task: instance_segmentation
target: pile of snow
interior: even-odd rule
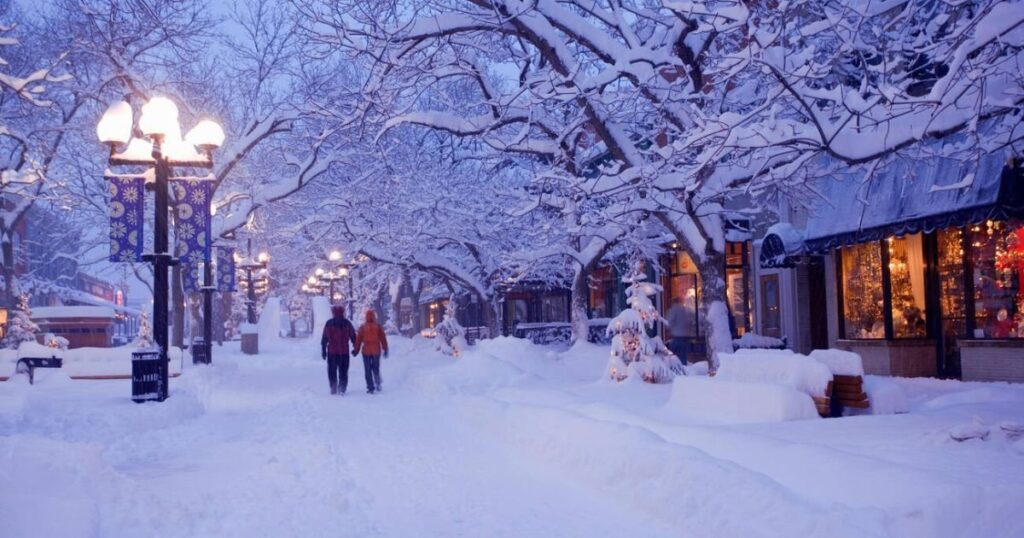
[[[771,384],[791,388],[811,396],[824,396],[829,382],[832,380],[832,373],[827,366],[806,356],[794,353],[788,350],[740,350],[735,353],[719,353],[720,364],[716,376],[716,380]]]
[[[867,394],[870,405],[870,413],[876,415],[905,413],[909,411],[909,404],[906,394],[900,386],[890,378],[877,376],[864,376],[863,390]]]
[[[320,332],[328,320],[332,317],[331,312],[330,303],[327,297],[321,296],[316,296],[312,298],[311,305],[314,320],[312,330],[315,337],[319,338]]]
[[[280,339],[281,321],[281,302],[279,297],[269,297],[266,301],[261,312],[258,322],[258,333],[261,344],[273,342]]]
[[[738,349],[780,349],[785,347],[784,341],[778,338],[760,335],[752,332],[746,332],[739,338],[733,340],[734,347]]]
[[[35,342],[26,342],[21,344],[17,350],[9,349],[0,350],[0,378],[8,378],[14,376],[18,359],[28,357],[55,357],[64,359],[61,369],[44,368],[35,370],[39,380],[45,378],[59,370],[60,375],[71,377],[130,377],[132,370],[132,353],[139,350],[138,346],[130,345],[106,348],[86,347],[62,350],[42,345]],[[169,352],[169,371],[171,375],[180,374],[183,354],[180,348],[172,347]]]
[[[862,360],[859,354],[847,351],[836,349],[815,349],[809,355],[809,357],[827,366],[834,375],[859,376],[863,376],[864,372]]]
[[[675,412],[681,412],[715,422],[728,423],[747,423],[778,422],[819,418],[814,402],[808,394],[780,384],[756,383],[727,380],[728,379],[681,376],[673,381],[671,396],[666,407]]]

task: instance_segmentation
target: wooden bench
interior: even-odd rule
[[[37,368],[62,368],[63,358],[49,357],[50,358],[40,357],[26,357],[18,359],[16,366],[16,373],[26,373],[29,378],[30,384],[34,384],[34,370]]]

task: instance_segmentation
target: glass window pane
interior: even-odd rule
[[[842,248],[843,301],[845,338],[884,338],[884,331],[881,252],[878,243],[868,243]]]
[[[973,226],[969,233],[973,264],[975,319],[975,338],[1011,338],[1024,337],[1024,296],[1021,289],[1021,276],[1024,272],[1024,223],[1007,223],[996,221],[990,221],[982,225]]]
[[[733,318],[733,325],[736,331],[736,336],[742,336],[746,331],[748,327],[746,317],[746,288],[744,280],[744,269],[726,269],[727,298],[730,312]]]
[[[892,295],[892,314],[894,337],[899,338],[922,338],[927,336],[925,292],[924,255],[921,233],[898,238],[888,238],[886,242],[889,253],[889,264]]]
[[[541,308],[542,322],[565,322],[569,321],[567,315],[568,302],[566,294],[558,294],[556,295],[547,295],[542,298],[541,303]]]
[[[778,275],[774,274],[760,276],[761,296],[761,315],[762,323],[761,328],[763,335],[777,338],[781,338],[781,318],[780,301],[779,282]]]

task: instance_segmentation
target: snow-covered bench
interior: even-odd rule
[[[866,409],[870,407],[869,399],[864,389],[864,373],[862,359],[857,353],[835,349],[820,349],[811,351],[809,357],[827,366],[833,375],[833,382],[830,388],[829,396],[841,406],[860,409]]]
[[[34,374],[36,368],[61,368],[64,360],[55,356],[50,357],[22,357],[17,360],[15,372],[20,374],[23,373],[28,375],[30,384],[34,384]]]

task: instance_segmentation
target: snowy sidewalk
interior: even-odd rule
[[[213,368],[190,368],[172,384],[172,398],[161,404],[133,405],[126,381],[0,383],[0,516],[6,536],[662,536],[1015,536],[1024,530],[1013,517],[1024,498],[1024,456],[1005,440],[954,443],[943,437],[948,427],[976,417],[1023,420],[1024,388],[999,389],[992,397],[921,383],[919,401],[946,401],[909,415],[737,426],[697,424],[664,409],[667,387],[597,383],[606,357],[557,355],[552,351],[509,342],[484,346],[454,360],[401,340],[391,358],[383,361],[384,394],[364,394],[361,361],[353,359],[347,396],[329,397],[323,363],[300,348],[286,346],[255,358],[218,351]],[[960,406],[947,401],[964,394]]]

